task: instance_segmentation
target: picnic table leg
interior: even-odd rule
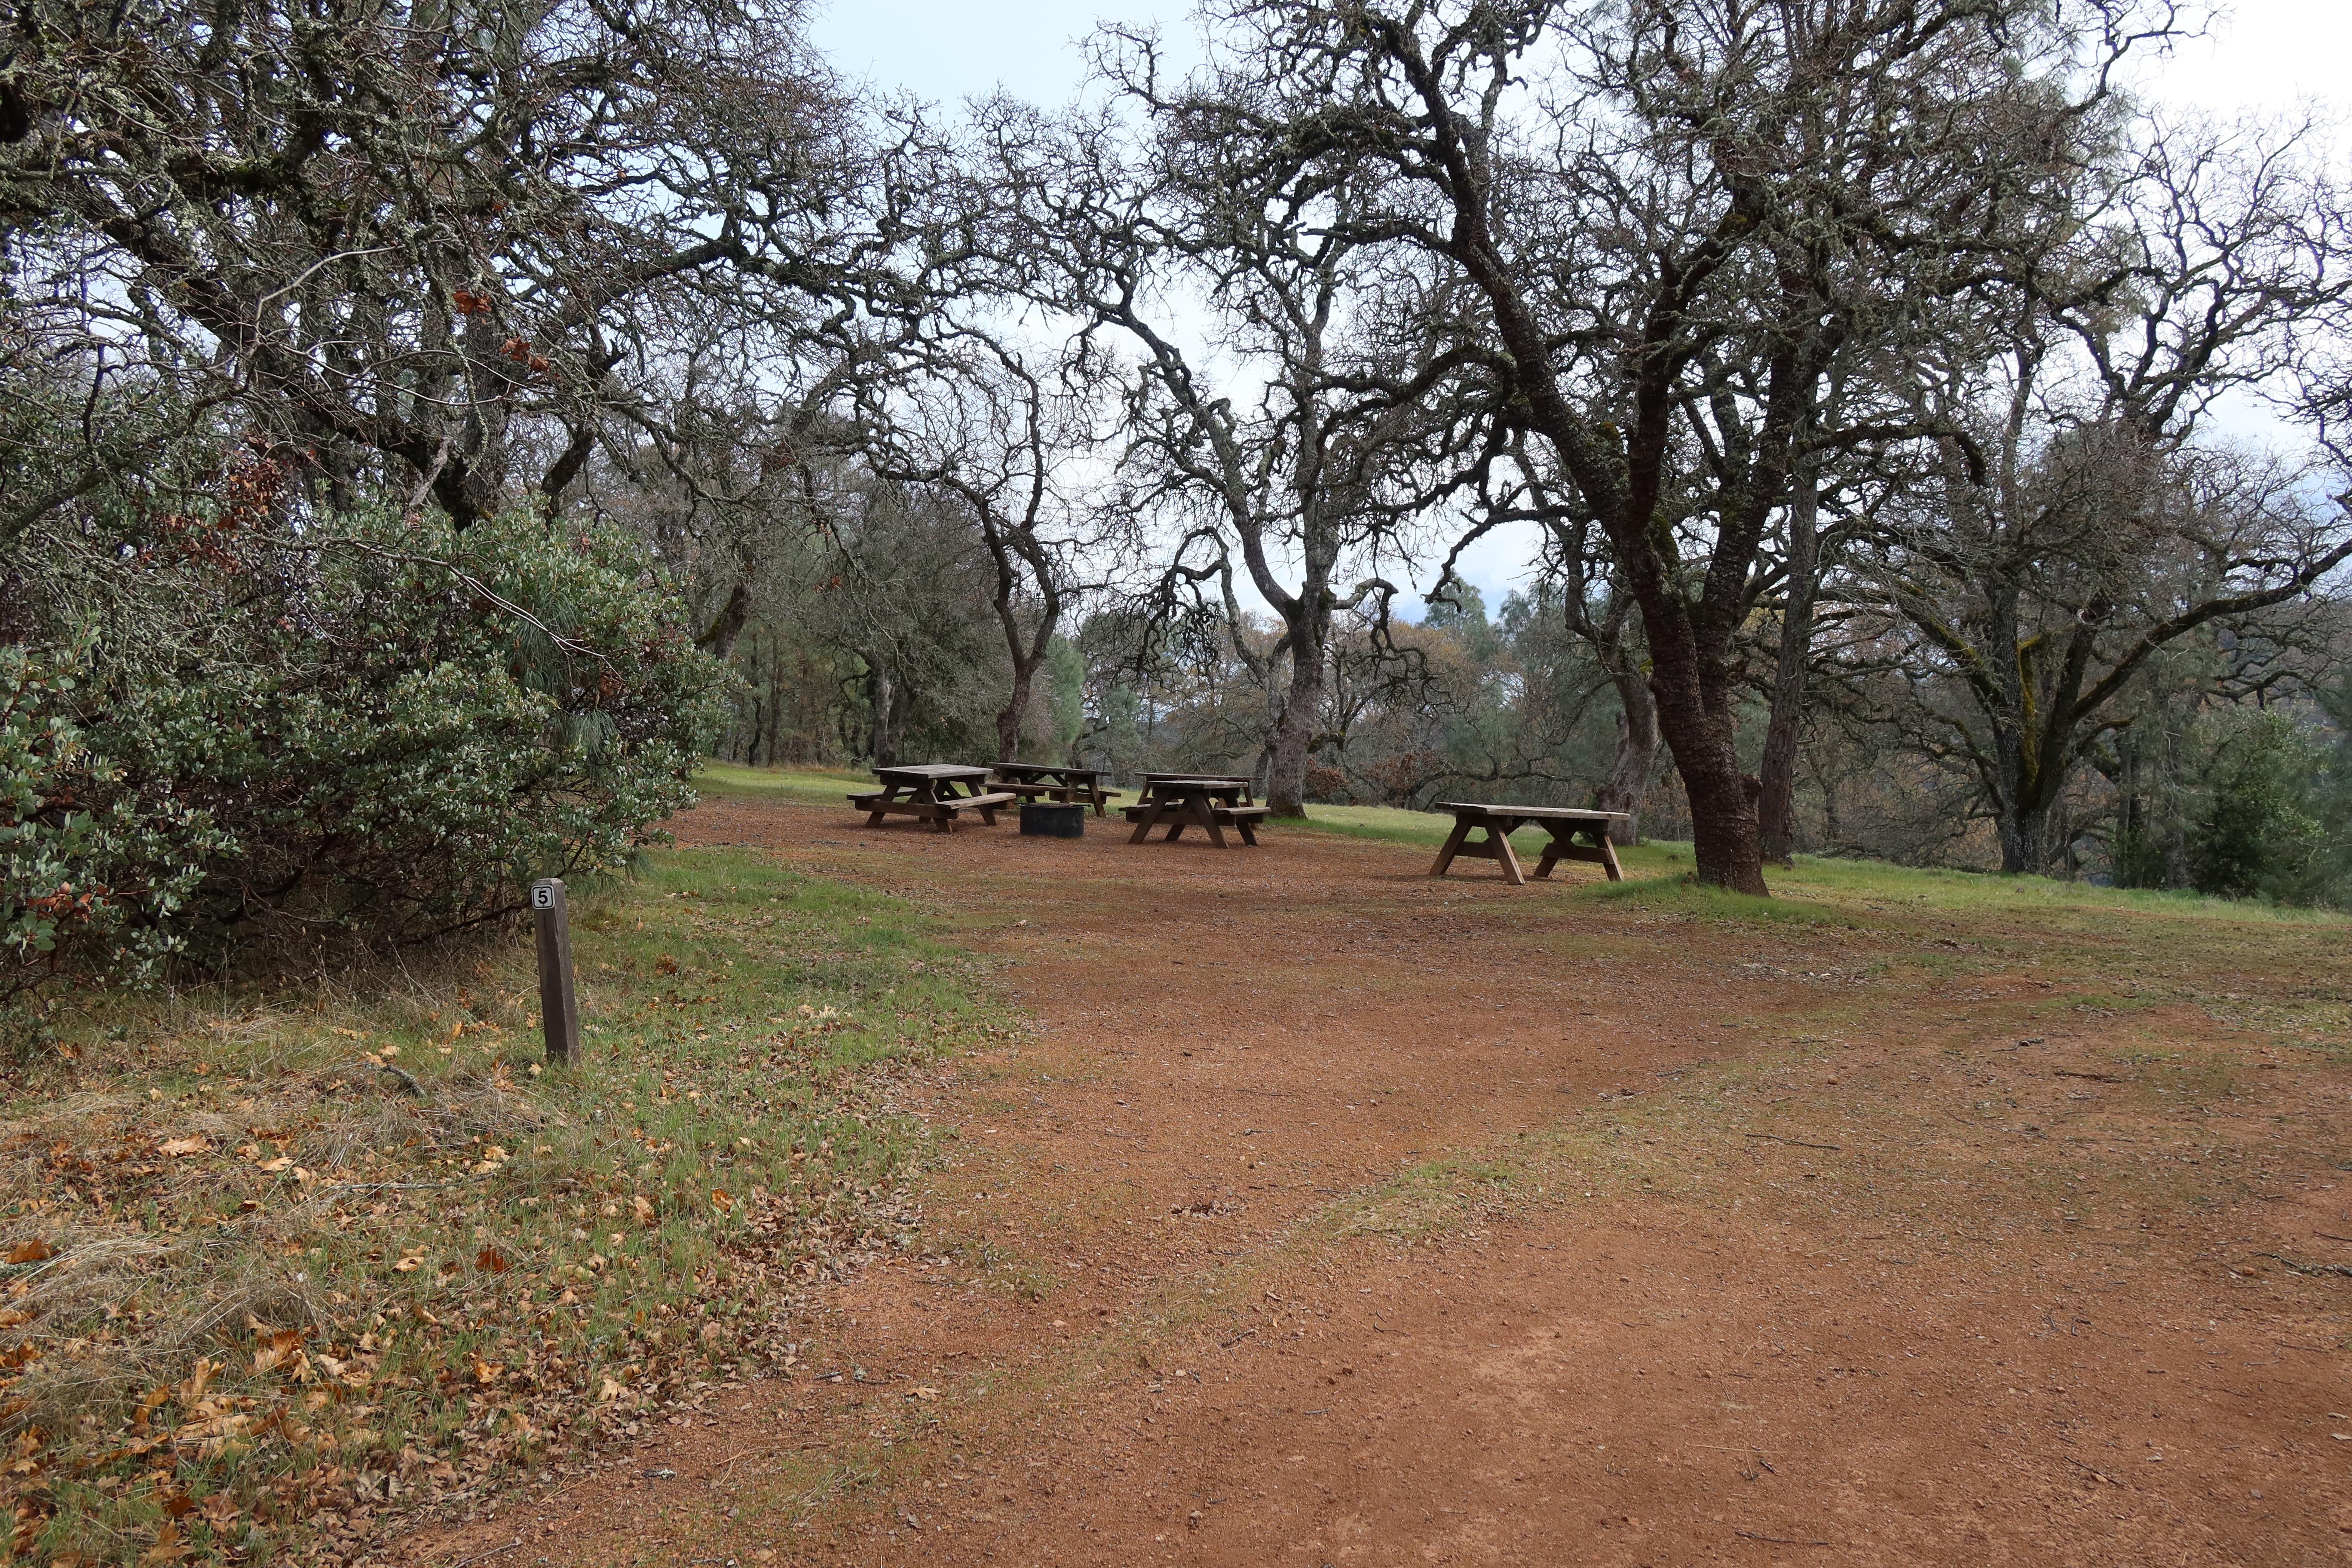
[[[1166,804],[1163,800],[1149,803],[1150,809],[1139,821],[1129,841],[1132,845],[1147,842],[1149,835],[1165,812]]]
[[[1433,877],[1442,877],[1445,875],[1453,860],[1462,847],[1471,826],[1471,818],[1465,815],[1457,814],[1455,824],[1442,847],[1429,874]]]
[[[1599,853],[1609,882],[1622,882],[1623,876],[1606,825],[1599,825],[1591,829],[1593,842]]]
[[[1257,847],[1252,819],[1245,817],[1235,818],[1235,825],[1244,844],[1250,847]]]
[[[942,787],[943,792],[944,819],[950,824],[954,824],[957,804],[989,793],[984,783],[948,781]],[[983,825],[993,827],[996,824],[994,805],[976,806]]]
[[[1525,877],[1509,840],[1511,823],[1506,818],[1502,823],[1490,823],[1487,832],[1494,857],[1501,867],[1509,885],[1517,887],[1525,885]]]
[[[1228,847],[1224,836],[1214,816],[1215,805],[1206,795],[1196,797],[1193,805],[1194,816],[1208,833],[1214,847],[1220,849]]]
[[[1567,826],[1555,823],[1547,823],[1548,839],[1539,864],[1531,875],[1538,879],[1549,879],[1564,849],[1572,846],[1576,829],[1572,825]]]

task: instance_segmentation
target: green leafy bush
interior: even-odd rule
[[[2312,903],[2323,890],[2330,847],[2317,810],[2315,789],[2321,761],[2317,749],[2299,727],[2282,714],[2238,710],[2212,718],[2213,746],[2202,777],[2203,804],[2188,833],[2188,858],[2193,884],[2201,891],[2294,903]]]
[[[184,906],[203,874],[192,858],[224,847],[203,816],[166,799],[142,814],[128,795],[117,793],[100,812],[83,805],[94,794],[119,786],[122,770],[90,752],[78,728],[56,709],[71,697],[89,650],[86,644],[58,650],[0,647],[0,1005],[51,978],[77,953],[103,952],[114,973],[142,978],[172,949],[167,923]]]
[[[635,542],[614,529],[548,524],[527,511],[454,531],[443,521],[367,511],[280,523],[279,474],[257,461],[232,474],[222,501],[201,516],[138,517],[22,540],[9,565],[33,627],[0,673],[0,916],[17,990],[40,974],[133,971],[176,949],[215,962],[258,937],[349,935],[407,942],[445,933],[519,910],[533,876],[601,871],[624,865],[658,820],[691,798],[687,776],[719,724],[725,673],[682,632],[679,604]]]

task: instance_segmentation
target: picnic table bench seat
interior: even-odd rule
[[[995,826],[995,807],[1015,803],[1020,797],[1011,792],[1000,791],[929,801],[918,799],[889,799],[885,790],[853,793],[847,798],[852,806],[868,813],[868,826],[880,826],[886,815],[906,815],[934,821],[945,831],[966,810],[977,811],[985,825]]]
[[[1097,815],[1101,814],[1100,808],[1110,799],[1122,796],[1125,792],[1095,785],[1071,784],[1011,780],[999,781],[997,787],[1025,798],[1044,798],[1093,804],[1097,807]]]
[[[1272,807],[1265,805],[1216,805],[1211,809],[1220,820],[1260,819],[1272,814]],[[1133,805],[1120,808],[1123,816],[1134,822],[1152,814],[1156,808],[1153,805]]]
[[[1274,816],[1273,806],[1228,806],[1219,803],[1216,811],[1223,816]],[[1119,811],[1129,818],[1151,813],[1152,804],[1147,802],[1139,806],[1119,806]]]

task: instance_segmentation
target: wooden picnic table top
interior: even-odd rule
[[[1630,814],[1581,808],[1442,802],[1437,804],[1438,809],[1452,811],[1458,815],[1467,813],[1496,816],[1517,816],[1530,820],[1606,821],[1630,820]]]
[[[1025,777],[1055,776],[1075,782],[1081,779],[1090,782],[1102,778],[1110,770],[1052,763],[1014,762],[992,764],[996,773]]]
[[[877,778],[887,779],[900,778],[911,780],[956,781],[986,777],[991,770],[984,766],[935,763],[931,763],[877,766],[872,770]]]
[[[1255,782],[1247,776],[1206,774],[1188,773],[1144,773],[1137,775],[1146,784],[1201,785],[1213,787],[1250,787]]]

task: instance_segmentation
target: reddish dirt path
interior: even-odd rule
[[[2053,1010],[2102,976],[2035,953],[2032,932],[1926,986],[1868,982],[1871,968],[1959,938],[1811,924],[1735,926],[1541,884],[1510,890],[1483,867],[1432,883],[1423,850],[1275,829],[1260,852],[1126,847],[1113,822],[1076,844],[987,830],[866,832],[825,810],[721,801],[685,821],[686,842],[762,844],[797,868],[898,891],[959,919],[976,948],[1001,955],[1038,1040],[955,1065],[920,1105],[953,1153],[929,1179],[925,1256],[870,1270],[831,1297],[815,1380],[758,1385],[589,1483],[433,1546],[445,1563],[526,1535],[495,1563],[2335,1563],[2352,1554],[2344,1277],[2289,1269],[2351,1262],[2345,1075],[2181,1004],[2128,1014]],[[2154,1035],[2195,1046],[2197,1074],[2161,1079],[2111,1070],[2113,1050]]]

